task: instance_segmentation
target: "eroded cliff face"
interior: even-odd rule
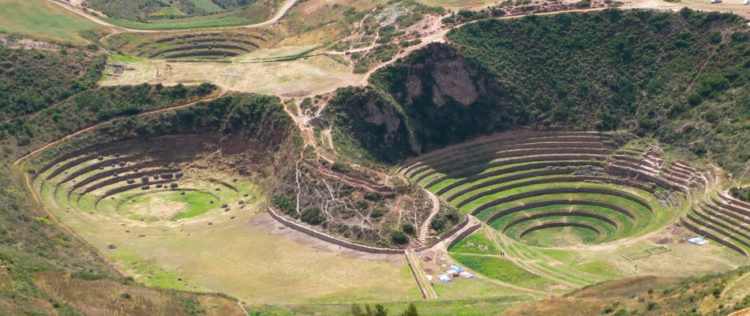
[[[347,88],[339,89],[323,115],[340,133],[348,135],[375,158],[388,162],[395,162],[408,157],[481,135],[504,130],[515,125],[524,125],[528,120],[528,113],[508,105],[515,104],[506,97],[508,89],[486,75],[484,71],[461,55],[458,50],[448,44],[432,44],[387,68],[374,74],[370,85],[366,88]]]
[[[394,96],[406,106],[412,106],[416,100],[420,100],[426,97],[430,97],[432,101],[438,108],[453,102],[465,106],[469,106],[477,101],[484,87],[476,85],[485,83],[474,81],[478,79],[477,69],[473,67],[450,46],[442,45],[433,45],[418,53],[424,57],[419,62],[409,65],[403,87]],[[392,85],[392,89],[399,86]],[[426,92],[431,94],[426,96]]]
[[[406,120],[406,125],[414,141],[410,149],[415,153],[425,152],[477,136],[506,129],[512,126],[525,125],[528,120],[529,113],[518,106],[508,97],[512,88],[502,85],[488,75],[486,71],[461,55],[458,50],[448,44],[434,44],[412,54],[404,60],[373,75],[371,82],[373,89],[379,92],[379,96],[391,101],[394,106],[400,107],[400,113]]]

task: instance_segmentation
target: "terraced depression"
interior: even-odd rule
[[[216,147],[214,139],[193,135],[176,137],[159,137],[146,141],[125,141],[93,146],[61,155],[40,167],[31,184],[45,202],[60,218],[97,247],[116,264],[145,284],[183,290],[230,292],[248,302],[266,302],[271,299],[292,302],[321,301],[331,296],[338,297],[381,299],[407,299],[416,291],[401,257],[367,257],[355,252],[341,258],[339,254],[319,251],[328,247],[325,243],[310,241],[302,234],[285,230],[265,214],[265,196],[270,179],[258,174],[247,175],[233,172],[225,165],[239,162],[240,157],[226,153],[230,148]],[[248,276],[258,281],[270,277],[278,286],[244,281]],[[302,283],[319,288],[315,291],[303,290]],[[298,262],[313,259],[315,263],[302,266]],[[329,277],[320,280],[317,273],[326,273]],[[260,253],[275,253],[272,260]],[[384,294],[369,293],[368,287]],[[236,279],[235,274],[243,274],[243,279]],[[387,276],[387,284],[381,278]],[[350,283],[338,283],[348,279]]]
[[[481,315],[750,315],[750,6],[739,0],[516,0],[0,0],[0,315],[352,315]]]
[[[410,160],[399,168],[399,172],[464,212],[484,222],[484,239],[472,236],[452,247],[453,258],[486,276],[493,275],[494,264],[476,262],[482,258],[489,260],[509,260],[551,283],[540,283],[531,288],[552,289],[594,283],[620,275],[632,273],[634,269],[669,274],[662,263],[690,258],[712,266],[732,265],[746,255],[746,234],[740,231],[743,226],[722,215],[697,211],[690,207],[690,201],[708,184],[700,171],[683,162],[669,162],[659,156],[648,143],[630,142],[616,134],[592,132],[549,132],[515,131],[490,136],[432,152]],[[690,222],[704,223],[697,217],[710,216],[721,227],[705,223],[702,227],[715,228],[733,239],[730,243],[719,235],[710,238],[729,247],[723,249],[713,246],[701,249],[648,246],[650,240],[669,238],[675,228],[669,225],[687,212],[682,221],[686,229],[699,233],[703,230]],[[645,258],[653,254],[660,259],[630,262],[629,258],[642,250]],[[730,260],[710,263],[709,253],[721,251]],[[500,281],[511,282],[510,276],[498,276]]]

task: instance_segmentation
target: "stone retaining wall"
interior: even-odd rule
[[[459,242],[475,232],[476,231],[481,228],[482,224],[478,223],[479,224],[474,225],[455,237],[449,244],[445,249],[449,250]]]

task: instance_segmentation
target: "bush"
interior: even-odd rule
[[[446,213],[446,219],[447,219],[453,223],[455,224],[459,222],[460,218],[460,214],[458,210],[454,209],[452,209],[447,215]]]
[[[730,194],[734,197],[744,201],[749,201],[750,203],[750,187],[746,188],[745,188],[734,187],[730,189]]]
[[[365,209],[369,208],[370,205],[367,201],[363,200],[357,200],[355,203],[356,208],[360,210],[365,210]]]
[[[285,213],[289,215],[296,214],[296,198],[292,196],[291,197],[283,194],[275,194],[271,200],[271,204],[279,209]]]
[[[398,230],[394,230],[391,234],[391,238],[392,242],[399,245],[403,245],[408,243],[409,241],[409,237],[403,232]]]
[[[407,222],[402,224],[402,231],[409,235],[414,235],[416,232],[416,230],[413,224]]]
[[[433,219],[430,225],[431,228],[437,231],[441,231],[444,227],[445,229],[445,221],[441,218],[437,218],[437,217]]]
[[[325,222],[325,217],[320,208],[316,207],[310,207],[303,212],[301,217],[302,221],[303,221],[312,225],[316,225],[321,224],[324,220]]]
[[[377,201],[382,199],[382,197],[379,193],[375,192],[366,192],[364,196],[365,199],[372,201]]]
[[[709,41],[713,44],[718,44],[721,42],[722,38],[721,33],[719,32],[712,32],[709,36]]]
[[[347,173],[351,171],[351,167],[349,165],[339,162],[334,162],[331,167],[332,170],[343,173]]]
[[[373,209],[370,215],[371,217],[376,218],[382,217],[387,211],[383,208],[382,207],[378,207]]]

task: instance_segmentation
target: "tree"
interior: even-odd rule
[[[434,218],[429,226],[437,231],[439,231],[445,227],[445,223],[443,219],[441,218]]]
[[[354,316],[387,316],[389,312],[387,308],[386,309],[383,305],[377,304],[375,306],[373,310],[369,305],[365,305],[364,312],[361,306],[354,304],[351,309],[351,314]]]
[[[404,232],[396,230],[394,230],[391,234],[391,240],[396,244],[401,245],[405,244],[409,242],[409,238]]]
[[[416,306],[412,303],[411,302],[405,311],[401,313],[401,316],[419,316]]]

